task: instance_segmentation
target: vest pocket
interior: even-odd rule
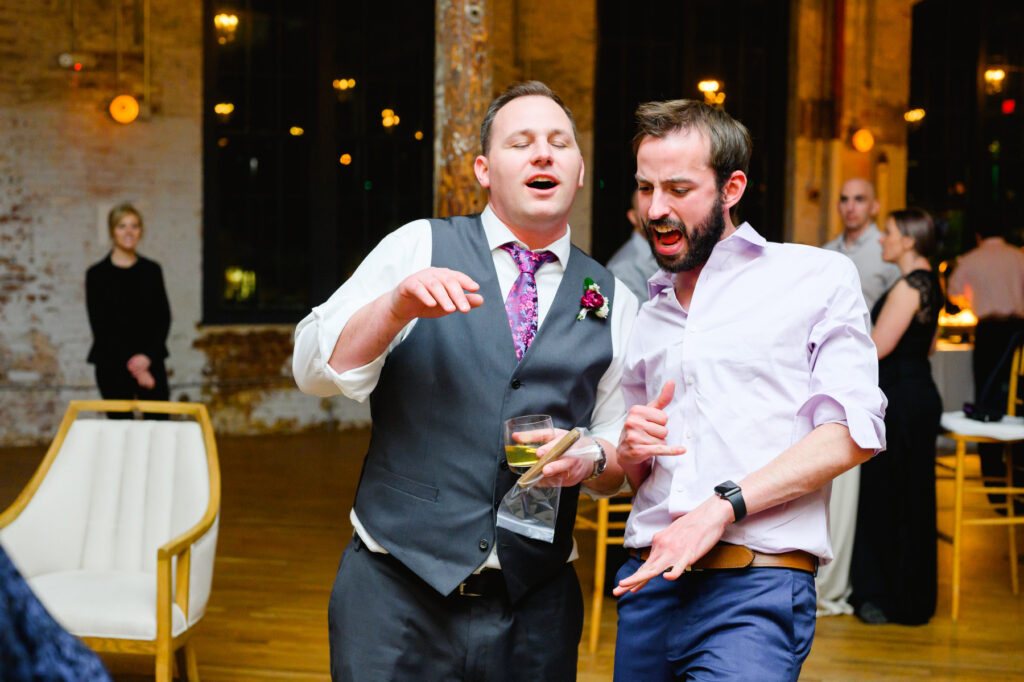
[[[427,502],[436,502],[439,494],[438,488],[395,473],[380,466],[379,471],[380,479],[383,485],[397,491]]]

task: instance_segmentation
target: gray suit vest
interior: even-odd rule
[[[612,360],[611,322],[590,314],[582,321],[576,321],[586,276],[596,281],[607,296],[614,292],[614,276],[574,246],[552,306],[522,361],[517,363],[512,337],[492,258],[479,216],[461,216],[432,222],[432,265],[462,271],[478,282],[485,303],[467,314],[455,313],[436,319],[418,319],[409,336],[389,354],[371,399],[372,435],[356,497],[355,509],[362,524],[376,541],[438,592],[448,595],[487,558],[495,542],[510,596],[515,601],[564,565],[570,553],[579,486],[562,490],[554,542],[545,544],[495,527],[496,507],[516,479],[504,463],[503,420],[525,414],[550,414],[557,428],[589,427],[599,381]]]

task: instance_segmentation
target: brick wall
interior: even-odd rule
[[[91,339],[84,303],[84,271],[109,251],[105,217],[111,205],[132,200],[145,216],[146,232],[138,251],[163,265],[172,311],[168,366],[173,397],[207,401],[219,431],[239,432],[311,428],[366,420],[367,408],[343,399],[324,401],[299,393],[289,381],[290,329],[201,328],[202,183],[201,142],[201,1],[151,0],[151,113],[126,126],[114,122],[107,113],[108,102],[117,93],[143,94],[143,0],[7,0],[0,4],[0,153],[0,445],[49,440],[70,398],[97,398],[91,366],[84,362]],[[58,55],[72,51],[84,64],[80,73],[59,67]],[[255,346],[273,351],[243,370],[238,359],[251,358]]]

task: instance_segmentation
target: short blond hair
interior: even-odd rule
[[[110,236],[113,237],[114,229],[121,219],[127,215],[134,215],[138,220],[140,228],[144,230],[144,224],[142,215],[130,202],[124,202],[112,208],[108,214],[108,231]]]

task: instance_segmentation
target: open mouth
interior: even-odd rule
[[[681,228],[677,226],[669,224],[650,224],[649,227],[655,241],[658,245],[666,247],[673,247],[684,239],[684,234]]]
[[[540,190],[547,190],[552,189],[558,185],[558,183],[555,179],[548,176],[536,176],[526,183],[529,188]]]

